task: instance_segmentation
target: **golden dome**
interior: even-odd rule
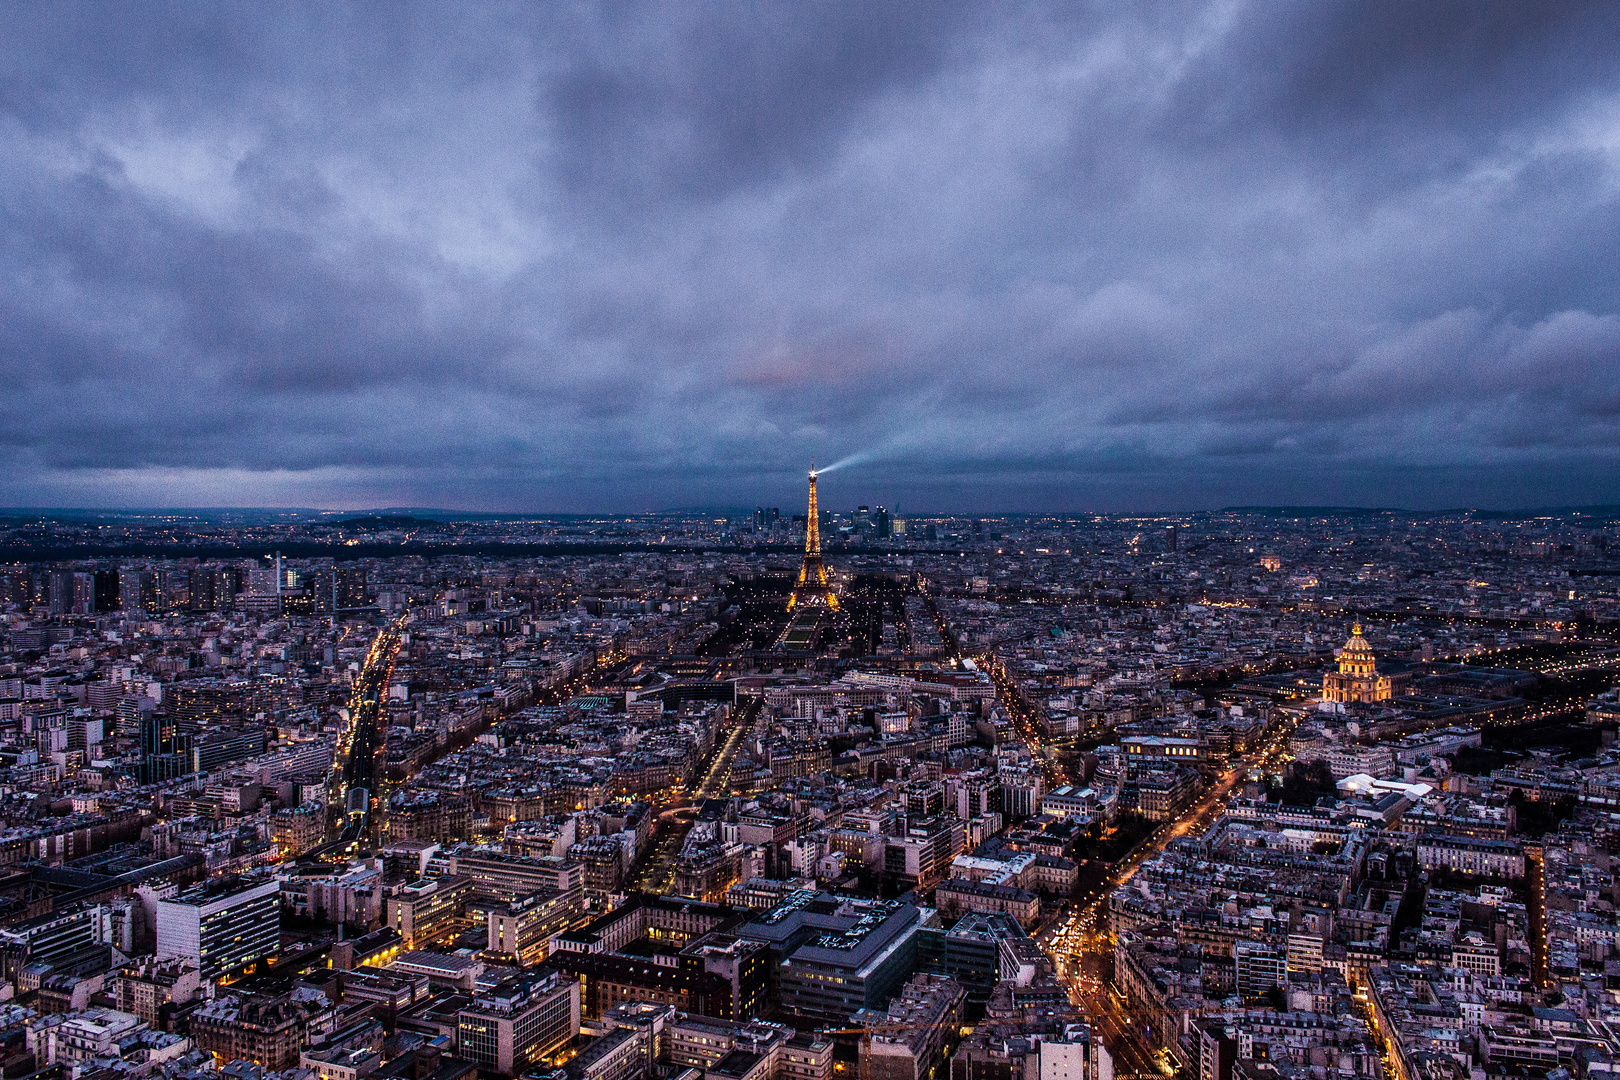
[[[1353,625],[1352,634],[1341,650],[1339,656],[1339,668],[1342,673],[1368,676],[1376,674],[1376,659],[1370,643],[1364,638],[1362,626],[1359,622]]]

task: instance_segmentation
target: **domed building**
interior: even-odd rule
[[[1323,701],[1341,703],[1384,701],[1394,696],[1395,690],[1391,678],[1378,674],[1375,654],[1363,634],[1361,625],[1357,623],[1339,655],[1339,671],[1326,673],[1323,678]]]

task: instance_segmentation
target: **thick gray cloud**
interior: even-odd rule
[[[827,479],[832,502],[894,501],[909,509],[1178,508],[1261,502],[1516,506],[1620,500],[1620,17],[1612,4],[1313,3],[883,4],[328,5],[12,6],[0,14],[0,487],[0,502],[55,505],[160,504],[424,505],[548,510],[795,501],[807,459],[866,458]]]

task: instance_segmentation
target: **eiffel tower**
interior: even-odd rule
[[[822,558],[817,499],[817,474],[812,465],[809,475],[809,490],[805,550],[799,576],[787,606],[789,612],[804,606],[820,604],[833,611],[838,610],[838,599],[832,587]]]

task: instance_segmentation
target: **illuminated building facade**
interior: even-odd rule
[[[1339,656],[1339,670],[1324,675],[1322,693],[1323,701],[1339,703],[1363,702],[1367,703],[1386,700],[1394,696],[1392,680],[1387,676],[1378,674],[1376,659],[1370,645],[1362,634],[1362,626],[1357,623]]]
[[[838,607],[838,599],[832,587],[822,558],[817,493],[817,475],[813,468],[809,475],[808,509],[806,522],[805,549],[800,573],[788,604],[789,611],[809,604],[818,603],[835,612]]]
[[[491,992],[477,996],[457,1014],[457,1043],[460,1056],[478,1064],[483,1072],[506,1077],[521,1073],[573,1039],[580,1029],[580,984],[573,979],[552,974],[509,978]]]
[[[274,952],[280,945],[280,882],[273,880],[243,885],[238,879],[224,878],[202,882],[170,900],[159,900],[156,905],[156,952],[159,958],[184,957],[199,967],[204,977],[215,978]]]

